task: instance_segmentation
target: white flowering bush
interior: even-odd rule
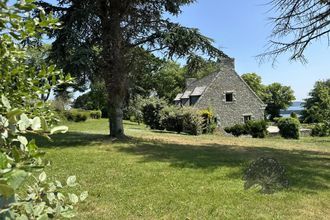
[[[32,66],[25,61],[29,58],[26,52],[27,42],[40,40],[44,29],[56,28],[58,24],[52,16],[46,16],[42,8],[36,7],[32,0],[18,1],[10,4],[6,1],[0,1],[0,112],[0,219],[42,219],[69,218],[74,216],[74,206],[77,202],[85,200],[88,192],[83,192],[79,196],[68,192],[65,188],[76,186],[76,177],[71,175],[64,184],[58,181],[48,181],[44,168],[47,164],[42,158],[45,153],[39,149],[30,134],[41,135],[48,138],[53,134],[66,132],[68,128],[64,126],[54,126],[57,120],[45,98],[53,88],[65,83],[72,83],[72,78],[64,75],[52,65],[40,68]],[[39,11],[40,16],[34,19],[31,11]]]

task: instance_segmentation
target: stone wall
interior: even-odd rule
[[[204,109],[210,107],[213,111],[218,119],[219,126],[224,127],[230,126],[241,123],[244,123],[244,116],[251,115],[253,120],[257,120],[264,119],[264,104],[254,93],[247,85],[243,80],[235,71],[232,63],[228,63],[227,65],[223,65],[220,71],[213,80],[213,82],[211,83],[195,105],[196,108]],[[234,98],[233,102],[226,102],[225,97],[226,92],[231,92],[234,94]]]

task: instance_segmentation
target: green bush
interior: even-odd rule
[[[312,130],[312,131],[311,135],[314,136],[323,137],[330,136],[330,122],[326,122],[324,123],[320,123],[316,124]]]
[[[210,134],[214,133],[214,132],[217,127],[217,125],[213,114],[211,110],[207,109],[206,110],[202,110],[198,113],[202,116],[203,120],[203,133],[206,134]]]
[[[246,129],[249,134],[252,135],[253,138],[265,138],[268,133],[267,128],[267,122],[263,120],[261,120],[255,121],[251,120],[246,123]]]
[[[300,123],[298,119],[292,118],[282,118],[278,121],[277,125],[278,125],[280,135],[285,138],[290,139],[299,139],[300,135]]]
[[[203,132],[203,119],[202,117],[195,109],[185,108],[182,119],[183,121],[183,132],[184,132],[191,135],[201,135]]]
[[[173,131],[179,133],[181,133],[183,130],[183,109],[179,107],[173,106],[169,106],[171,107],[166,107],[160,112],[161,118],[161,126],[165,128],[168,131]]]
[[[237,124],[231,127],[226,127],[224,128],[225,132],[229,133],[235,136],[236,137],[243,135],[247,135],[248,133],[248,132],[247,128],[245,124]]]
[[[298,115],[294,112],[291,112],[290,116],[291,118],[295,118],[298,119]]]
[[[174,106],[168,106],[166,102],[161,99],[151,98],[143,101],[142,109],[143,119],[144,123],[152,129],[172,131],[179,133],[184,132],[188,134],[195,135],[199,135],[203,133],[211,133],[215,130],[216,124],[212,112],[208,110],[201,111],[196,109],[190,108]]]
[[[215,130],[216,126],[213,116],[212,112],[208,110],[204,110],[200,111],[195,109],[189,108],[183,108],[175,106],[170,106],[163,108],[160,112],[160,116],[161,126],[168,131],[174,131],[178,133],[184,132],[188,134],[195,135],[199,135],[203,133],[211,133]]]
[[[278,121],[283,117],[274,117],[273,120],[273,122],[278,123]]]
[[[143,108],[144,104],[149,102],[149,99],[145,99],[138,95],[138,96],[133,99],[130,99],[128,104],[129,105],[124,108],[124,118],[128,119],[133,122],[137,122],[139,124],[143,122]]]
[[[235,136],[237,137],[242,135],[246,135],[250,134],[253,138],[265,138],[268,133],[267,128],[267,122],[263,120],[261,120],[255,121],[251,120],[244,124],[237,124],[231,127],[228,127],[224,128],[225,132],[230,133]]]
[[[66,111],[64,114],[66,118],[68,121],[81,122],[86,121],[89,115],[89,113],[88,112],[76,109],[73,109]]]
[[[102,116],[102,112],[99,110],[91,110],[93,111],[89,111],[89,114],[90,118],[95,119],[100,119]]]
[[[143,118],[144,123],[152,129],[164,130],[164,128],[161,124],[161,117],[160,113],[162,109],[163,109],[168,106],[167,105],[165,101],[161,99],[153,98],[148,99],[150,100],[146,100],[142,108]]]

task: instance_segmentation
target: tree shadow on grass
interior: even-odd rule
[[[171,167],[178,168],[201,169],[207,172],[212,172],[219,168],[226,167],[239,168],[226,175],[228,178],[241,179],[244,171],[250,162],[255,159],[262,156],[267,156],[276,158],[287,169],[287,173],[292,190],[297,190],[309,193],[317,193],[317,191],[330,189],[330,153],[317,151],[276,149],[269,146],[261,147],[213,144],[197,145],[190,145],[169,143],[159,140],[149,140],[134,138],[124,141],[114,141],[110,139],[108,135],[73,132],[69,132],[65,134],[59,134],[52,136],[53,143],[44,138],[38,137],[33,137],[36,139],[38,146],[45,148],[57,147],[61,148],[80,147],[91,147],[109,143],[126,143],[112,146],[118,151],[124,153],[142,156],[139,162],[144,163],[157,161],[169,163]]]
[[[108,135],[96,134],[77,132],[67,132],[69,133],[52,135],[50,141],[46,138],[39,136],[31,136],[31,138],[35,139],[38,146],[44,148],[54,148],[58,147],[62,148],[77,147],[79,146],[84,147],[89,147],[102,144],[103,143],[107,140],[109,140],[109,136]]]
[[[301,150],[290,150],[276,149],[269,147],[249,147],[234,145],[206,144],[202,146],[174,144],[158,142],[151,142],[141,141],[128,147],[118,146],[118,151],[143,156],[140,162],[144,163],[156,161],[169,163],[171,167],[181,168],[202,169],[207,172],[211,172],[222,167],[232,167],[240,170],[228,174],[228,178],[237,178],[241,179],[244,171],[250,162],[255,159],[262,156],[273,157],[277,159],[287,170],[287,174],[290,184],[292,190],[299,190],[308,193],[314,193],[321,190],[330,190],[330,153]]]

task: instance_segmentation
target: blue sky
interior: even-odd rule
[[[264,84],[269,84],[275,82],[279,82],[285,85],[291,86],[295,93],[296,99],[300,101],[308,96],[308,92],[313,88],[315,81],[330,78],[330,49],[325,42],[316,42],[308,48],[305,54],[308,60],[308,64],[302,64],[298,62],[292,62],[288,61],[288,54],[282,55],[278,60],[276,67],[273,67],[271,62],[260,64],[254,57],[263,52],[272,27],[268,17],[273,16],[269,12],[270,6],[265,4],[271,0],[200,0],[195,3],[183,8],[183,14],[173,19],[184,25],[190,27],[196,27],[205,35],[215,40],[215,46],[219,47],[230,56],[235,58],[236,69],[239,74],[243,74],[249,72],[255,72],[261,76]],[[55,0],[48,0],[54,4]]]
[[[260,64],[254,57],[263,52],[272,27],[268,19],[272,14],[269,12],[270,6],[265,4],[270,0],[200,0],[193,4],[187,7],[183,8],[183,13],[178,17],[174,19],[186,26],[198,28],[205,35],[215,40],[215,45],[219,47],[230,56],[235,58],[236,69],[239,74],[250,72],[255,72],[261,76],[265,84],[269,84],[273,82],[278,82],[292,87],[295,92],[296,99],[301,100],[307,97],[308,93],[313,87],[315,81],[330,78],[330,49],[325,42],[316,42],[307,49],[306,56],[308,60],[308,64],[302,64],[298,62],[292,62],[288,61],[288,54],[282,55],[278,60],[276,67],[273,67],[271,62]]]

